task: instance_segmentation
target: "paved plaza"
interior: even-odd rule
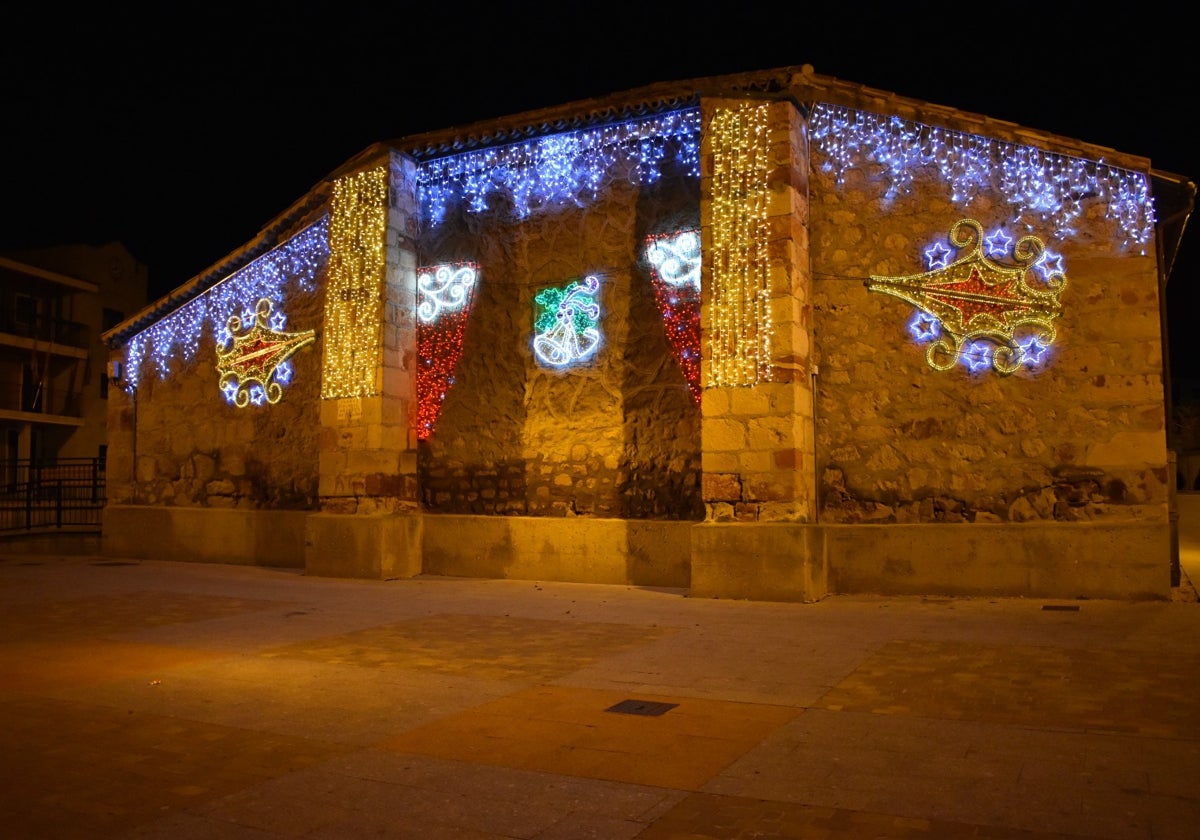
[[[1200,562],[1196,523],[1186,513],[1180,527],[1185,579],[1175,600],[1158,602],[984,598],[833,596],[813,604],[697,599],[680,590],[523,581],[440,578],[370,581],[310,577],[299,570],[17,553],[0,556],[0,836],[24,838],[330,838],[692,840],[705,838],[1196,838],[1200,830],[1200,610],[1188,570]]]

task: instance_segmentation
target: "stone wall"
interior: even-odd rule
[[[190,360],[174,353],[167,378],[160,378],[151,360],[144,361],[136,394],[120,393],[110,406],[110,421],[121,438],[110,464],[109,503],[234,509],[307,510],[316,508],[321,366],[321,331],[322,295],[291,292],[281,306],[287,320],[284,331],[317,330],[317,341],[300,348],[291,358],[294,374],[277,404],[239,408],[227,402],[219,388],[214,339],[207,328]]]
[[[814,148],[811,226],[815,347],[818,366],[815,414],[822,523],[930,523],[1125,520],[1163,517],[1168,496],[1158,291],[1155,256],[1132,247],[1120,250],[1121,235],[1102,202],[1086,199],[1074,233],[1056,238],[1052,225],[1013,226],[1013,209],[999,193],[980,195],[967,212],[951,202],[950,187],[932,171],[918,173],[911,192],[885,201],[879,168],[870,162],[850,169],[842,186],[823,170],[820,152]],[[914,307],[899,298],[869,292],[863,283],[871,275],[900,276],[926,272],[924,250],[963,218],[976,219],[987,232],[1002,224],[1012,236],[1036,235],[1065,262],[1067,284],[1061,295],[1062,315],[1045,365],[1002,376],[992,370],[972,374],[962,363],[942,372],[932,368],[907,328]]]
[[[646,235],[699,226],[696,179],[677,173],[640,187],[615,178],[587,205],[517,219],[501,201],[484,213],[451,212],[444,223],[422,234],[418,250],[421,266],[470,260],[480,267],[461,357],[433,434],[423,441],[418,456],[424,508],[430,512],[550,516],[698,519],[704,515],[699,496],[700,414],[666,338],[643,253]],[[594,356],[578,366],[562,369],[541,366],[532,351],[535,295],[546,287],[562,287],[589,274],[598,277],[602,341]]]

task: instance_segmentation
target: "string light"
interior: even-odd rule
[[[735,110],[717,109],[708,128],[712,141],[712,278],[709,386],[744,386],[772,380],[771,352],[773,331],[770,319],[767,265],[767,177],[769,164],[767,124],[768,106],[745,103]]]
[[[671,345],[693,398],[698,405],[701,399],[700,367],[701,243],[699,231],[693,229],[667,234],[652,235],[646,238],[645,256],[651,268],[651,275],[656,301]]]
[[[387,199],[387,171],[384,166],[338,179],[334,182],[330,202],[329,246],[330,250],[324,321],[325,332],[322,395],[324,399],[369,396],[379,393],[382,331],[382,291],[384,279]]]
[[[1107,214],[1125,235],[1124,245],[1145,246],[1154,235],[1155,212],[1148,179],[1145,174],[1022,145],[819,102],[811,116],[811,133],[816,145],[825,157],[822,170],[833,173],[840,187],[846,172],[868,160],[878,164],[887,183],[886,200],[910,192],[917,173],[933,168],[950,187],[952,201],[966,209],[985,190],[999,189],[1016,211],[1012,221],[1017,224],[1027,215],[1053,227],[1055,236],[1063,239],[1077,233],[1073,227],[1088,199],[1107,203]]]
[[[926,362],[935,370],[947,370],[960,360],[974,373],[990,367],[1004,376],[1022,367],[1040,364],[1047,348],[1056,340],[1054,321],[1063,314],[1059,298],[1067,283],[1061,257],[1047,251],[1041,239],[1031,235],[1015,240],[999,231],[985,238],[979,221],[963,219],[950,228],[950,246],[941,243],[925,252],[930,270],[923,274],[897,277],[872,276],[865,282],[869,291],[895,296],[912,304],[919,310],[907,326],[917,342],[928,342]],[[967,250],[964,256],[950,263],[951,249]],[[1012,264],[1000,264],[992,258],[1011,257]],[[1006,244],[1014,244],[1010,255]]]
[[[623,179],[633,183],[654,183],[672,161],[697,178],[699,174],[700,110],[686,109],[652,117],[457,154],[424,162],[418,167],[417,184],[422,219],[435,227],[444,221],[448,206],[460,200],[468,213],[484,212],[497,194],[505,198],[518,218],[565,205],[582,206],[595,197],[608,179]]]
[[[235,315],[230,317],[226,331],[230,338],[226,344],[217,348],[218,385],[229,402],[238,407],[277,403],[282,395],[282,386],[290,381],[292,371],[289,359],[300,348],[315,341],[315,330],[293,333],[284,333],[272,328],[271,323],[283,324],[282,318],[272,318],[273,304],[268,298],[258,300],[253,319],[242,333],[242,328],[248,323],[243,316]]]
[[[461,356],[464,332],[473,302],[473,294],[478,275],[478,266],[472,263],[442,265],[419,269],[417,276],[418,301],[417,316],[418,366],[416,380],[418,403],[417,434],[419,439],[426,439],[432,435],[447,392],[454,383],[454,371]]]
[[[600,308],[593,298],[599,289],[600,281],[596,276],[589,275],[581,281],[575,281],[562,288],[552,287],[544,289],[535,296],[534,302],[541,308],[535,322],[536,334],[533,341],[534,354],[544,364],[556,367],[564,367],[584,360],[594,354],[600,342],[601,337],[598,327]]]
[[[221,346],[228,342],[227,323],[231,312],[253,315],[257,301],[263,298],[282,300],[288,287],[310,293],[315,291],[316,283],[329,257],[327,223],[324,218],[217,283],[176,310],[130,338],[125,349],[126,386],[132,390],[139,384],[142,364],[148,354],[160,379],[170,373],[171,360],[177,353],[185,362],[192,359],[203,336],[208,331]]]

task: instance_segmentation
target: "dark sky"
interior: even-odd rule
[[[77,10],[45,3],[23,4],[23,18],[7,21],[0,56],[0,250],[119,240],[148,266],[152,295],[163,294],[223,258],[344,161],[376,142],[666,81],[811,63],[818,73],[993,117],[1151,159],[1154,168],[1200,179],[1197,50],[1175,4],[1142,2],[1116,16],[1095,3],[837,3],[820,12],[811,3],[562,3],[324,3],[161,4],[149,13],[96,4]],[[1200,352],[1188,352],[1177,336],[1200,311],[1200,233],[1192,223],[1168,288],[1173,366],[1200,377]]]

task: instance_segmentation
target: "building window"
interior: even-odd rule
[[[26,294],[16,293],[14,300],[14,322],[18,325],[31,327],[36,323],[37,309],[37,301],[31,296]]]

